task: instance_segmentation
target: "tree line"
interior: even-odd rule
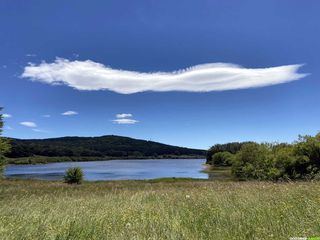
[[[314,136],[300,136],[293,144],[279,143],[260,143],[252,142],[221,144],[215,145],[208,150],[207,159],[207,164],[214,166],[230,166],[232,174],[235,178],[242,180],[252,179],[265,180],[281,180],[314,179],[320,179],[320,132]]]
[[[102,157],[106,156],[117,157],[126,157],[130,156],[143,157],[154,157],[166,155],[174,155],[178,156],[187,155],[195,155],[204,156],[206,151],[202,150],[179,147],[163,144],[151,141],[139,140],[131,138],[119,136],[107,135],[109,136],[93,137],[67,137],[47,139],[32,139],[28,140],[14,139],[10,139],[12,148],[10,152],[6,154],[6,156],[12,158],[37,156],[58,157],[66,156],[71,157]]]
[[[2,171],[5,164],[5,159],[4,155],[9,152],[10,152],[10,145],[8,139],[1,137],[2,136],[3,126],[4,125],[3,121],[3,117],[1,113],[0,114],[0,178],[2,175]],[[0,112],[2,110],[1,106],[0,108]]]

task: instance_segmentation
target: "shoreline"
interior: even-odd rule
[[[6,158],[6,161],[8,165],[22,165],[45,164],[51,163],[74,162],[82,162],[99,161],[122,160],[173,160],[196,159],[204,159],[207,157],[203,156],[173,156],[168,155],[168,156],[146,157],[136,157],[132,156],[124,157],[75,157],[62,156],[60,157],[56,156],[54,157],[38,156],[31,157],[13,158]]]

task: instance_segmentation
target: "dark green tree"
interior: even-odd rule
[[[210,164],[214,166],[231,166],[233,161],[234,156],[235,155],[229,152],[216,152],[212,157],[212,161],[208,164]]]
[[[272,162],[270,157],[271,151],[268,145],[264,144],[253,143],[249,143],[243,145],[240,150],[236,155],[232,165],[232,171],[233,175],[240,179],[246,180],[247,179],[254,179],[265,180],[269,178],[267,176],[268,170],[272,168]]]
[[[2,114],[0,113],[0,177],[1,177],[3,172],[3,168],[5,164],[5,160],[4,155],[5,153],[9,152],[10,148],[10,146],[7,138],[2,137],[3,125],[4,125],[3,118]],[[0,108],[0,112],[2,109],[0,106]]]
[[[211,146],[207,152],[207,158],[206,156],[207,162],[205,163],[209,164],[213,163],[213,159],[212,159],[215,154],[219,152],[228,152],[234,154],[235,154],[241,149],[242,145],[249,143],[253,143],[251,142],[230,142],[232,143],[218,144]]]
[[[320,133],[319,133],[315,136],[299,136],[299,139],[294,146],[294,153],[296,156],[296,161],[294,166],[294,170],[296,174],[303,176],[305,175],[312,176],[318,173],[319,173],[320,167]]]

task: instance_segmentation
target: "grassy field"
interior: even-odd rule
[[[214,181],[192,181],[188,180],[172,181],[125,181],[85,183],[81,185],[72,186],[59,182],[11,180],[0,180],[0,239],[175,239],[287,239],[294,236],[320,236],[320,184],[315,182],[293,183],[282,183]]]

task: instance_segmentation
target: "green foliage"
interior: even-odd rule
[[[293,171],[293,167],[296,161],[296,158],[293,151],[294,147],[292,145],[280,144],[273,147],[271,155],[272,159],[272,169],[270,170],[269,179],[275,180],[280,179],[296,179],[295,171]]]
[[[238,152],[241,148],[243,144],[250,143],[251,142],[230,142],[232,143],[221,144],[217,144],[211,147],[207,152],[207,158],[206,156],[207,162],[205,163],[210,164],[213,162],[212,156],[213,157],[215,153],[221,152],[228,152],[234,154]]]
[[[320,167],[320,133],[318,133],[315,137],[309,136],[300,136],[298,141],[295,145],[294,152],[299,158],[297,163],[295,167],[295,169],[298,173],[303,174],[307,173],[308,174],[312,174],[315,172],[319,171]]]
[[[8,139],[1,137],[2,134],[3,124],[4,126],[2,114],[0,114],[0,177],[2,177],[3,168],[5,164],[5,161],[4,154],[8,153],[10,151],[10,147]],[[2,110],[1,106],[0,108],[0,112]]]
[[[82,169],[78,167],[73,167],[75,168],[70,168],[66,170],[64,178],[65,182],[71,184],[79,184],[81,183],[83,179],[83,174],[84,176]]]
[[[270,162],[269,149],[267,145],[254,143],[250,143],[248,144],[244,144],[236,155],[232,167],[232,172],[237,178],[242,179],[248,179],[252,178],[261,180],[266,179],[267,171],[270,167]]]
[[[5,156],[10,158],[14,158],[40,156],[51,157],[70,157],[74,158],[89,157],[95,157],[101,159],[106,157],[123,158],[150,158],[161,157],[163,158],[173,156],[204,156],[206,151],[172,146],[150,141],[140,140],[130,138],[110,135],[112,136],[92,137],[69,137],[46,139],[37,139],[27,140],[11,139],[12,145],[12,151]]]
[[[213,155],[211,159],[212,159],[210,163],[211,165],[216,166],[231,166],[233,161],[234,156],[235,155],[229,152],[218,152],[214,154]]]
[[[318,134],[314,137],[310,136],[300,136],[298,141],[293,144],[260,144],[256,143],[244,144],[236,155],[232,164],[232,173],[236,178],[241,179],[275,180],[298,179],[314,179],[319,177],[320,171],[320,134]]]

